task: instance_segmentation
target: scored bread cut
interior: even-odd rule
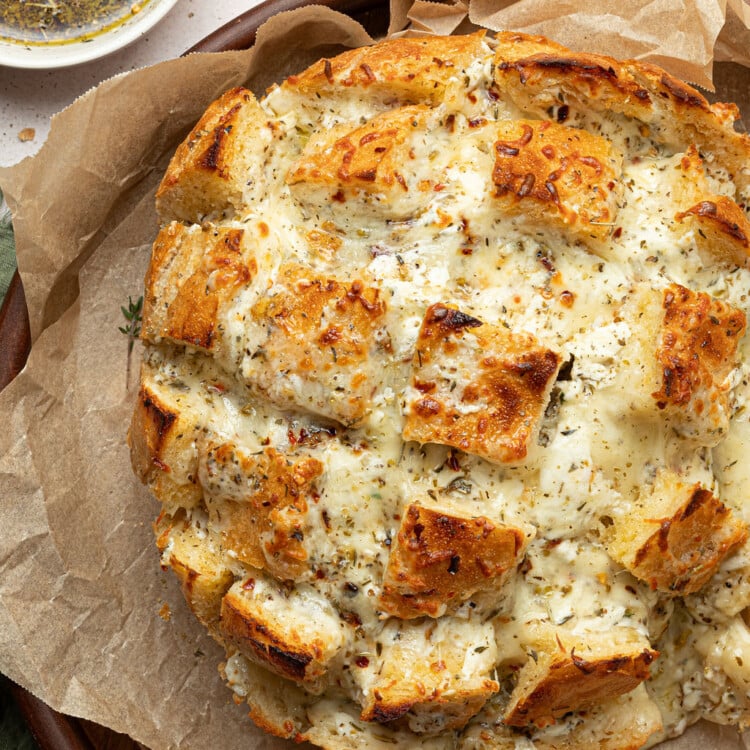
[[[735,129],[736,106],[709,103],[699,92],[654,66],[569,50],[540,36],[478,32],[464,36],[397,38],[327,57],[257,96],[241,86],[218,97],[179,146],[156,194],[160,226],[145,281],[141,380],[128,437],[134,472],[162,505],[154,526],[161,565],[172,570],[191,610],[228,654],[219,671],[258,727],[280,737],[330,748],[633,750],[679,733],[699,718],[741,728],[750,725],[750,662],[732,657],[747,648],[748,480],[743,464],[750,419],[750,376],[745,322],[750,305],[750,138]]]

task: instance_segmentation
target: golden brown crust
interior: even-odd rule
[[[172,517],[162,512],[154,525],[154,531],[157,537],[157,547],[163,554],[162,565],[168,565],[179,580],[186,601],[200,622],[213,631],[219,619],[222,598],[233,583],[234,577],[232,572],[225,564],[222,556],[218,551],[218,545],[212,545],[205,533],[201,534],[183,518]]]
[[[316,276],[301,266],[290,265],[280,269],[278,277],[279,291],[259,301],[252,312],[258,324],[266,328],[267,338],[262,342],[258,362],[252,365],[251,378],[269,385],[261,387],[274,399],[286,403],[290,400],[348,424],[360,420],[370,407],[375,375],[370,360],[372,350],[389,347],[388,335],[384,327],[386,305],[378,289],[358,279],[345,283],[329,277]],[[297,392],[284,387],[284,378],[296,377],[308,385],[326,389],[326,403],[310,404],[305,400],[311,392]],[[330,397],[336,391],[341,397]]]
[[[634,689],[649,676],[649,666],[659,654],[648,647],[648,643],[631,637],[619,643],[615,633],[607,633],[599,636],[591,635],[584,642],[559,633],[556,637],[556,646],[545,652],[533,654],[521,671],[504,717],[504,723],[509,726],[521,727],[532,725],[543,727],[553,723],[569,711],[579,711],[609,701]]]
[[[745,330],[745,314],[730,305],[703,292],[691,291],[677,283],[658,290],[641,285],[634,289],[622,311],[632,333],[627,343],[618,373],[620,389],[632,409],[644,417],[658,423],[667,422],[680,437],[704,446],[714,446],[724,439],[730,426],[730,392],[732,384],[730,376],[738,365],[738,349]]]
[[[534,337],[486,324],[454,308],[438,303],[427,309],[418,338],[413,362],[411,383],[413,394],[408,401],[403,435],[405,439],[444,444],[472,453],[497,463],[517,462],[525,458],[536,433],[561,361],[560,355],[539,345]]]
[[[299,75],[290,76],[284,83],[284,87],[308,96],[324,91],[346,90],[353,87],[388,91],[407,102],[429,101],[435,103],[440,101],[450,80],[461,75],[464,68],[476,58],[485,56],[484,30],[473,34],[444,37],[404,38],[388,40],[376,45],[354,49],[330,59],[321,59]]]
[[[569,105],[583,110],[612,111],[640,121],[647,125],[649,138],[682,151],[694,143],[704,152],[715,153],[741,192],[750,187],[750,171],[746,167],[750,151],[750,136],[735,132],[732,127],[734,109],[723,105],[711,106],[697,90],[655,66],[633,61],[619,61],[606,56],[576,53],[536,37],[514,34],[501,37],[495,55],[495,79],[500,90],[513,98],[521,108],[546,117],[548,108],[552,107],[559,122],[565,122],[569,115]]]
[[[645,686],[641,685],[631,692],[582,712],[583,721],[575,723],[565,735],[555,731],[548,735],[545,731],[534,731],[529,738],[535,750],[640,750],[652,736],[663,729],[661,713],[657,705],[650,699]],[[499,723],[494,719],[498,707],[494,705],[485,709],[459,740],[459,750],[517,750],[519,740],[525,740],[528,735],[528,729],[521,731]]]
[[[722,560],[735,548],[747,540],[747,527],[731,515],[730,510],[707,490],[696,483],[686,504],[671,518],[659,519],[658,528],[635,553],[631,573],[648,582],[653,589],[688,594],[699,590],[713,574]]]
[[[408,192],[409,188],[402,173],[404,163],[416,158],[410,146],[409,141],[414,131],[424,131],[427,114],[431,112],[430,108],[423,106],[411,106],[384,113],[371,119],[363,126],[347,132],[342,137],[336,129],[322,142],[317,141],[307,147],[298,161],[292,166],[286,180],[287,184],[292,185],[302,182],[309,184],[329,186],[333,192],[332,200],[343,202],[359,191],[374,193]]]
[[[235,583],[222,599],[219,631],[224,640],[238,649],[244,656],[281,676],[303,685],[314,694],[322,690],[329,661],[333,658],[340,645],[324,630],[326,623],[298,623],[295,618],[306,617],[305,613],[288,610],[280,612],[268,612],[263,598],[252,596],[257,582],[253,577]],[[316,628],[320,629],[313,634],[309,631]]]
[[[196,231],[174,222],[161,230],[155,242],[145,284],[142,338],[154,342],[165,339],[208,351],[216,348],[220,325],[220,313],[238,291],[249,285],[257,273],[257,264],[245,246],[245,229],[233,228],[213,228]]]
[[[601,55],[576,52],[541,37],[512,32],[497,34],[498,44],[495,51],[496,82],[501,89],[516,97],[519,104],[533,106],[542,101],[551,101],[558,89],[573,97],[582,105],[622,112],[633,117],[645,117],[648,113],[652,94],[634,81],[620,61]],[[558,116],[561,122],[568,118],[564,110]],[[557,106],[564,105],[564,101],[557,100]]]
[[[231,443],[210,444],[206,450],[204,480],[209,510],[220,522],[223,544],[240,560],[259,569],[266,568],[274,575],[284,580],[296,579],[309,569],[308,554],[304,544],[307,521],[308,499],[315,496],[315,480],[323,473],[323,465],[317,459],[306,457],[291,459],[269,447],[259,454],[249,454]],[[239,490],[240,498],[236,498],[236,482],[228,498],[222,494],[221,481],[230,481],[232,476],[241,476],[245,483]]]
[[[670,406],[685,407],[689,402],[699,414],[704,410],[709,411],[715,405],[703,401],[700,396],[702,391],[713,391],[715,399],[726,399],[723,383],[735,365],[738,344],[745,332],[746,322],[744,313],[702,292],[694,292],[674,283],[665,289],[663,295],[664,320],[655,356],[661,373],[661,388],[652,394],[660,410]]]
[[[566,228],[573,236],[585,242],[606,240],[616,217],[616,201],[620,176],[621,155],[615,152],[610,141],[602,137],[547,121],[519,120],[498,124],[497,131],[499,139],[494,144],[495,161],[492,178],[499,204],[506,210],[543,225],[550,221]]]
[[[750,260],[750,222],[742,209],[736,202],[724,196],[710,196],[684,211],[677,213],[675,217],[677,221],[686,223],[695,229],[695,242],[706,256],[731,265],[746,266]]]
[[[177,149],[157,192],[157,210],[163,221],[175,220],[199,222],[210,212],[233,212],[245,206],[245,193],[249,176],[259,174],[263,161],[265,114],[249,90],[239,87],[228,91],[209,107],[188,136]]]
[[[644,491],[636,508],[623,519],[618,519],[611,529],[609,543],[610,553],[634,575],[649,584],[653,589],[674,595],[686,595],[698,591],[714,574],[723,560],[736,548],[747,540],[748,534],[747,526],[707,489],[698,483],[686,485],[668,472],[662,472],[650,492]]]
[[[132,466],[137,476],[166,507],[192,508],[198,504],[202,497],[202,490],[197,481],[198,456],[189,447],[200,428],[193,415],[184,412],[174,400],[168,401],[164,393],[159,393],[144,382],[140,388],[128,435]]]
[[[368,684],[362,700],[362,720],[389,724],[394,722],[425,735],[437,734],[463,727],[469,719],[479,711],[490,696],[497,692],[500,685],[486,674],[491,663],[476,665],[475,670],[467,670],[461,628],[441,621],[424,622],[398,623],[395,640],[383,651],[382,657],[377,661],[374,677]],[[438,637],[433,631],[442,624],[446,629],[442,637]]]
[[[496,524],[484,517],[475,517],[413,503],[408,506],[403,514],[396,542],[392,546],[384,579],[381,605],[390,614],[406,619],[427,615],[435,617],[443,614],[447,606],[466,600],[478,590],[490,587],[499,589],[506,574],[520,562],[526,545],[526,538],[520,529]]]

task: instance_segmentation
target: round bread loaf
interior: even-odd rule
[[[541,37],[482,32],[464,36],[395,39],[326,59],[272,88],[261,101],[241,87],[215,101],[175,153],[156,197],[161,222],[145,284],[141,386],[129,436],[134,469],[163,506],[155,527],[162,563],[177,575],[190,608],[228,653],[221,673],[260,727],[276,735],[329,748],[635,748],[681,732],[698,718],[741,726],[750,722],[750,634],[744,616],[750,602],[748,381],[746,315],[750,301],[750,140],[734,130],[735,106],[709,103],[695,90],[654,66],[573,52]]]

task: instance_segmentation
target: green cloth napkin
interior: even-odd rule
[[[0,750],[38,750],[38,746],[32,737],[20,713],[4,680],[0,676]]]
[[[0,191],[0,305],[4,298],[11,280],[16,268],[16,264],[15,247],[10,212]]]
[[[5,679],[0,674],[0,750],[37,750],[38,747],[34,741],[8,689]],[[15,246],[10,212],[0,191],[0,305],[1,305],[16,268]]]

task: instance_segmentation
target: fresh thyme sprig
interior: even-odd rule
[[[131,353],[135,342],[141,331],[142,316],[143,296],[140,296],[136,302],[133,302],[129,295],[127,310],[123,305],[121,308],[122,313],[129,325],[119,327],[119,331],[128,337],[128,352]]]
[[[135,303],[129,295],[127,309],[123,306],[121,306],[122,313],[127,322],[127,325],[118,327],[119,331],[128,337],[128,348],[126,368],[126,389],[129,388],[130,378],[132,353],[135,342],[141,331],[142,318],[143,296],[139,297]]]

